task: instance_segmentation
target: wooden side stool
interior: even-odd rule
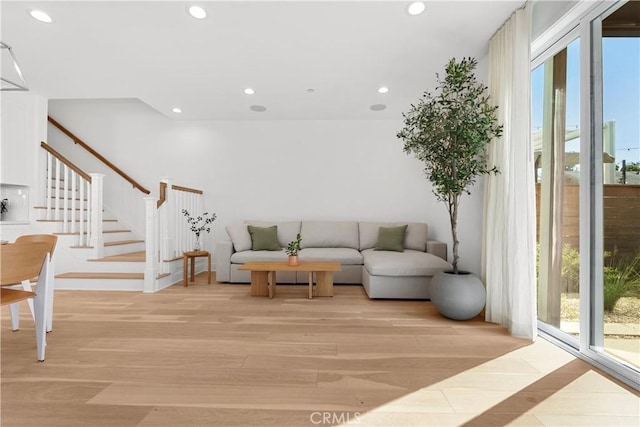
[[[211,284],[211,256],[210,252],[206,251],[191,251],[189,252],[184,252],[183,255],[184,282],[184,287],[188,287],[188,261],[191,260],[191,281],[193,282],[195,279],[195,258],[200,257],[208,257],[208,284]]]

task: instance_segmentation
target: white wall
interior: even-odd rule
[[[422,171],[422,164],[402,151],[402,142],[394,136],[402,125],[402,120],[358,121],[182,121],[168,119],[137,100],[94,100],[90,101],[53,101],[49,103],[50,115],[146,187],[156,196],[159,178],[169,176],[175,184],[204,190],[205,209],[219,214],[214,226],[214,236],[205,236],[206,246],[211,250],[214,240],[227,239],[224,226],[248,219],[282,220],[293,219],[339,219],[397,221],[424,221],[430,225],[430,238],[451,242],[446,207],[436,200]],[[461,267],[479,273],[480,268],[482,189],[478,188],[463,200],[459,226]],[[50,126],[48,142],[84,169],[89,160],[79,147]],[[118,212],[117,196],[109,189],[107,176],[105,180],[105,204]]]
[[[27,186],[29,190],[29,195],[26,208],[27,223],[17,224],[13,221],[3,221],[0,225],[0,235],[3,240],[13,240],[19,235],[30,232],[34,218],[32,207],[38,204],[39,198],[43,189],[39,184],[39,169],[44,158],[39,147],[41,141],[46,139],[47,128],[46,124],[47,108],[47,100],[30,92],[1,92],[0,130],[0,183]],[[19,203],[15,199],[9,203]]]
[[[539,36],[570,10],[577,5],[578,1],[574,0],[562,1],[558,0],[552,1],[538,1],[533,2],[532,17],[531,40],[535,40]]]

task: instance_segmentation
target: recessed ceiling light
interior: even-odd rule
[[[254,90],[251,88],[245,88],[243,92],[248,95],[251,95],[255,94],[255,90]]]
[[[389,90],[389,88],[385,86],[383,86],[378,89],[379,94],[380,93],[383,94],[388,92]]]
[[[176,107],[175,106],[172,110],[172,112],[177,113],[182,113],[182,110],[180,108]]]
[[[37,20],[44,23],[51,23],[53,20],[48,14],[40,10],[30,10],[29,12],[32,17]]]
[[[253,105],[249,108],[253,111],[258,112],[262,112],[266,111],[266,107],[259,105]]]
[[[426,7],[424,3],[422,2],[411,2],[407,8],[407,13],[408,13],[413,16],[423,13]]]
[[[207,13],[202,7],[193,5],[195,6],[190,6],[188,9],[189,14],[193,17],[197,19],[202,19],[206,18],[207,14]]]
[[[385,109],[386,109],[386,105],[382,104],[375,104],[370,107],[370,109],[373,111],[381,111]]]

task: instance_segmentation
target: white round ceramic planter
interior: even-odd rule
[[[443,316],[456,320],[466,320],[474,318],[481,312],[485,305],[486,301],[486,290],[483,284],[479,278],[471,273],[463,272],[459,274],[455,274],[448,272],[440,272],[432,277],[430,292],[432,302]]]

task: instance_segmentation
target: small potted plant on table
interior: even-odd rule
[[[296,240],[290,242],[287,247],[285,251],[289,256],[288,260],[288,264],[293,266],[298,265],[298,253],[300,249],[301,239],[301,233],[297,233]]]

